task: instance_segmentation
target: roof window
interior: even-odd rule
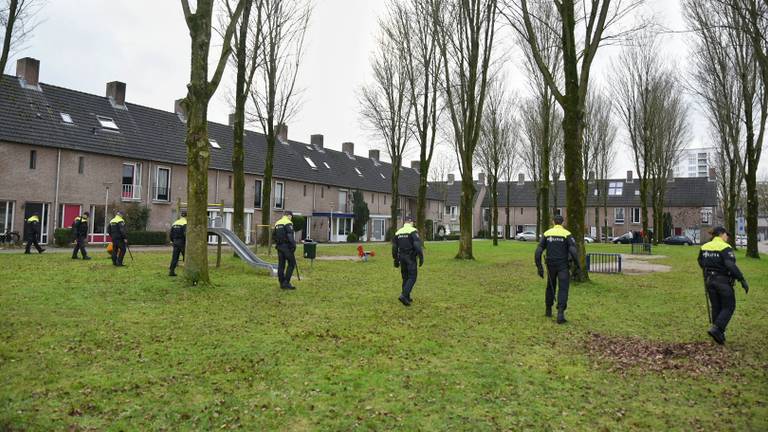
[[[317,170],[317,167],[313,160],[308,156],[304,156],[305,161],[308,163],[313,170]]]
[[[119,130],[119,128],[115,121],[112,118],[108,117],[100,116],[96,116],[102,128],[104,128],[114,130]]]
[[[324,161],[323,163],[324,165],[327,169],[331,169],[328,163]]]
[[[363,175],[360,170],[356,167],[354,169],[358,176],[363,177]]]
[[[386,179],[385,175],[383,173],[379,173],[382,179]]]
[[[209,139],[209,144],[210,142],[211,147],[218,149],[222,148],[221,147],[218,142],[214,139]]]
[[[62,112],[60,114],[62,121],[63,122],[69,124],[73,124],[73,120],[70,114]]]

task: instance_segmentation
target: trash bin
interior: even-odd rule
[[[303,248],[303,257],[306,259],[312,259],[312,260],[316,258],[316,252],[317,242],[308,239],[304,241]]]

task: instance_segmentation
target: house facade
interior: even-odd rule
[[[22,231],[24,219],[37,212],[42,216],[41,242],[49,243],[55,228],[70,226],[74,218],[83,211],[91,212],[90,241],[106,241],[105,226],[115,208],[135,204],[151,210],[147,230],[168,230],[186,201],[186,118],[177,100],[172,113],[126,102],[126,84],[118,82],[107,83],[105,96],[92,95],[39,82],[40,62],[26,57],[17,63],[17,76],[0,75],[0,231]],[[266,141],[263,134],[245,131],[245,204],[247,241],[252,242],[264,211],[273,223],[285,209],[307,217],[307,227],[300,235],[319,241],[345,241],[353,226],[351,198],[353,191],[361,191],[370,211],[371,219],[367,225],[365,240],[383,241],[387,230],[400,224],[406,215],[415,213],[419,171],[408,167],[401,168],[399,183],[401,211],[396,222],[390,218],[392,165],[379,159],[379,151],[371,150],[367,156],[355,155],[353,143],[342,143],[342,152],[324,148],[323,135],[312,135],[308,143],[288,139],[288,127],[281,125],[275,151],[271,202],[261,202]],[[231,227],[233,213],[232,126],[209,122],[210,160],[208,179],[209,218],[219,218],[225,227]],[[445,205],[431,189],[428,193],[427,217],[438,220]]]

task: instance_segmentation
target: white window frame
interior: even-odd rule
[[[308,156],[306,155],[305,154],[304,159],[313,170],[318,170],[318,168],[314,161]]]
[[[631,211],[631,223],[634,224],[639,224],[641,219],[641,214],[640,210],[642,210],[638,207],[634,207],[630,209]],[[634,217],[637,216],[637,218]]]
[[[323,163],[324,165],[327,169],[331,169],[331,168],[328,163],[324,161]]]
[[[3,208],[4,226],[6,227],[6,231],[13,231],[14,224],[15,208],[15,201],[5,200],[0,202],[0,208]]]
[[[209,138],[209,142],[210,146],[217,149],[221,149],[221,147],[217,141],[215,139]]]
[[[623,183],[619,181],[620,182],[609,182],[608,192],[608,196],[622,196],[623,194]]]
[[[123,162],[121,166],[121,197],[122,201],[136,201],[141,200],[141,188],[142,166],[141,162]],[[123,176],[122,171],[122,167],[127,166],[125,165],[133,166],[133,183],[130,185],[123,184],[122,181]],[[130,191],[130,196],[126,196],[126,186],[131,186],[127,189]]]
[[[363,175],[361,171],[356,167],[354,167],[355,172],[356,172],[359,177],[363,177]]]
[[[255,179],[254,182],[254,187],[255,191],[254,198],[254,208],[259,209],[263,207],[262,197],[263,193],[263,179]],[[259,184],[259,188],[257,190],[256,187],[256,182],[260,183]],[[259,201],[258,206],[256,202],[256,201],[257,197]]]
[[[96,115],[97,120],[100,124],[102,128],[108,130],[117,131],[119,130],[119,126],[118,126],[113,118],[99,115]]]
[[[614,209],[614,224],[618,224],[622,225],[625,224],[625,219],[626,221],[625,214],[625,209],[622,207],[617,207],[615,208]],[[621,219],[618,218],[618,214],[620,210],[621,212]]]
[[[171,188],[172,168],[168,166],[163,166],[160,165],[156,166],[154,182],[153,201],[160,202],[170,202],[171,196]],[[168,172],[167,191],[166,196],[167,194],[167,199],[162,199],[158,197],[159,181],[159,174],[161,170],[165,170]]]
[[[70,114],[69,113],[61,112],[60,111],[60,116],[64,124],[73,124],[74,122]]]
[[[274,209],[285,209],[285,183],[281,181],[276,181],[274,184]],[[280,185],[280,191],[281,193],[279,197],[280,198],[279,203],[278,200],[278,195],[277,193],[278,189],[278,185]],[[278,203],[281,204],[278,207]]]

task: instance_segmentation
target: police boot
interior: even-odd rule
[[[176,277],[177,275],[174,270],[170,270],[168,276],[172,277]]]
[[[81,259],[86,260],[91,260],[91,257],[89,256],[85,256]]]
[[[411,305],[411,301],[407,298],[404,296],[402,295],[398,298],[401,303],[406,306],[410,306]]]
[[[70,258],[73,259],[78,259],[80,258],[76,255],[74,255]]]
[[[545,317],[552,317],[552,306],[546,306],[545,313]]]
[[[566,317],[565,319],[564,309],[558,309],[557,316],[557,322],[558,324],[562,324],[567,322]]]
[[[713,325],[708,331],[708,333],[717,344],[723,345],[725,342],[725,335],[717,326]]]

